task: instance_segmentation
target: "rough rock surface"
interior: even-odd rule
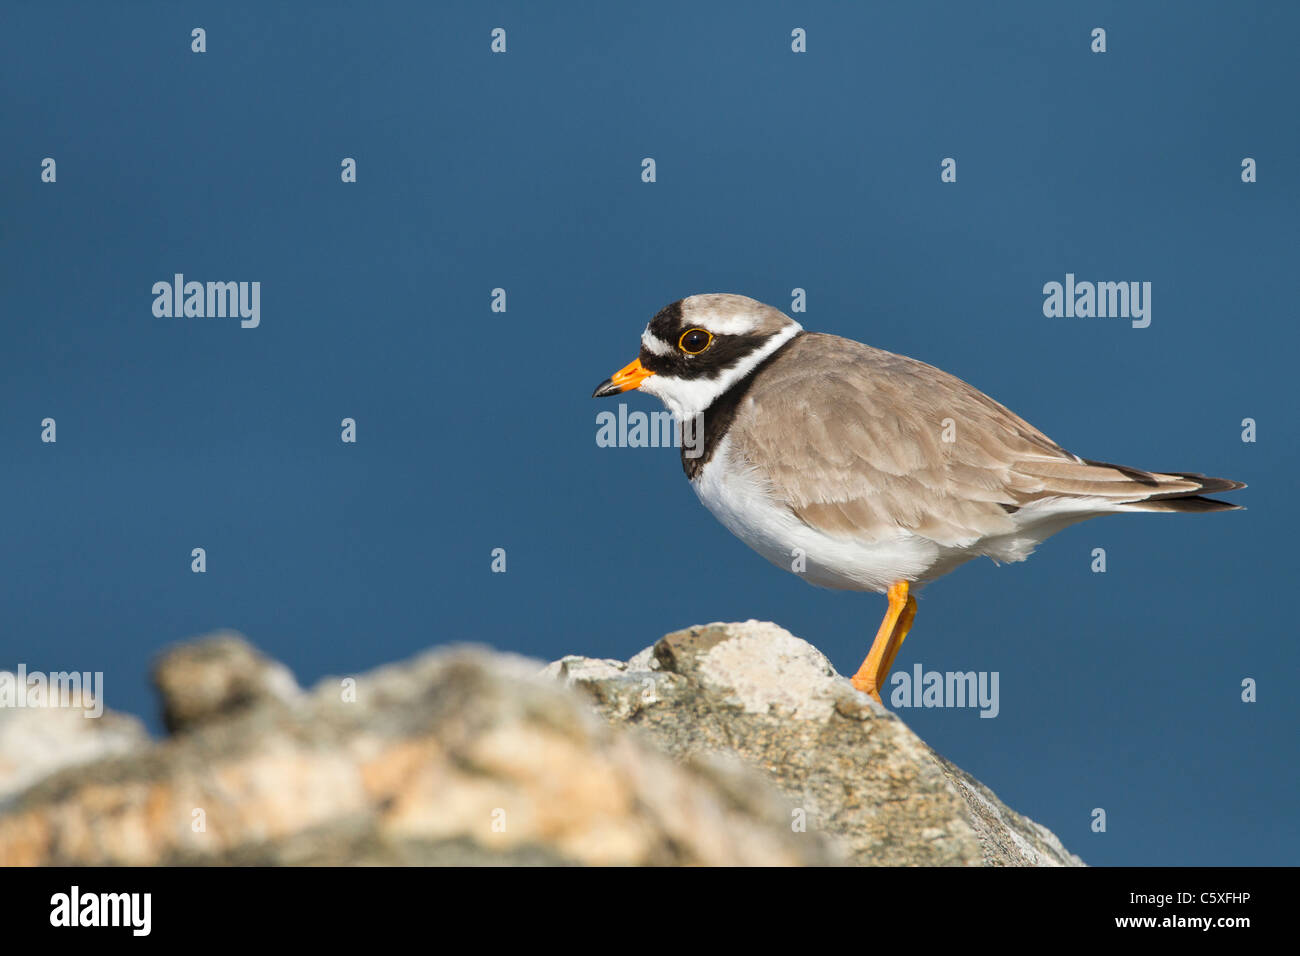
[[[149,739],[142,723],[134,717],[105,711],[100,717],[86,718],[85,711],[93,709],[93,699],[87,694],[71,701],[73,706],[54,709],[37,709],[0,707],[0,810],[16,794],[59,769],[93,762],[109,756],[130,753],[148,745]],[[9,681],[14,679],[12,672],[7,672]]]
[[[581,697],[537,675],[539,663],[469,648],[439,651],[347,681],[326,679],[311,694],[295,694],[262,656],[230,634],[176,648],[155,669],[169,723],[182,730],[163,741],[55,771],[7,800],[0,813],[0,865],[157,864],[821,864],[837,860],[829,840],[792,830],[788,802],[738,763],[706,758],[678,762],[599,718]],[[46,709],[25,716],[52,725],[71,715]]]
[[[808,829],[830,834],[845,846],[853,863],[889,865],[1083,865],[1050,831],[1005,807],[989,789],[935,753],[896,717],[835,673],[828,660],[813,647],[773,624],[752,621],[741,624],[717,624],[671,633],[627,662],[568,657],[549,665],[547,673],[587,692],[609,721],[636,727],[670,754],[683,758],[709,753],[734,754],[763,773],[805,812]]]
[[[221,720],[250,707],[278,701],[291,704],[301,691],[290,671],[283,665],[264,656],[239,635],[232,632],[219,632],[201,640],[178,645],[160,657],[154,668],[153,680],[162,698],[164,723],[170,733],[191,729],[206,721]]]
[[[989,790],[929,750],[902,722],[837,676],[821,653],[772,624],[752,623],[695,628],[669,635],[626,663],[570,657],[549,666],[476,648],[447,648],[353,678],[325,680],[302,692],[285,669],[230,633],[177,646],[162,656],[154,671],[170,736],[153,742],[133,718],[46,709],[0,712],[0,865],[117,864],[594,864],[817,865],[829,863],[1079,865],[1050,832],[1005,808]]]

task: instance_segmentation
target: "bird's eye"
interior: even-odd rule
[[[712,334],[703,329],[693,328],[683,333],[679,340],[679,348],[684,352],[692,355],[699,354],[709,347],[713,338]]]

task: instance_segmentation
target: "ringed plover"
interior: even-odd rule
[[[701,501],[736,536],[773,563],[792,571],[802,555],[801,576],[822,587],[887,593],[889,607],[853,685],[877,698],[916,613],[915,588],[982,554],[1000,562],[1022,561],[1048,536],[1087,518],[1122,512],[1210,512],[1238,509],[1238,505],[1202,496],[1245,487],[1241,482],[1192,473],[1153,472],[1081,458],[969,384],[933,366],[844,338],[811,332],[777,309],[740,295],[703,293],[672,303],[656,314],[642,333],[639,357],[596,387],[594,398],[635,389],[659,397],[679,422],[701,422],[700,445],[682,454],[683,470]]]

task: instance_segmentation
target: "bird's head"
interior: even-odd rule
[[[659,397],[679,420],[701,413],[719,397],[802,330],[801,325],[778,310],[745,296],[730,294],[702,294],[681,299],[660,310],[642,333],[639,357],[600,384],[592,397],[606,397],[634,389]]]

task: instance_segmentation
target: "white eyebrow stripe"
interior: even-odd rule
[[[648,327],[643,333],[641,338],[642,344],[648,351],[658,356],[665,356],[671,354],[673,350],[672,346],[652,334]]]
[[[709,331],[716,335],[746,335],[755,334],[757,330],[753,319],[746,315],[720,315],[713,311],[698,310],[683,318],[683,328],[698,327]],[[802,328],[798,323],[794,322],[795,327]]]
[[[742,335],[752,333],[754,329],[753,323],[744,317],[732,318],[724,318],[712,316],[708,316],[706,320],[700,323],[698,326],[719,335]]]

